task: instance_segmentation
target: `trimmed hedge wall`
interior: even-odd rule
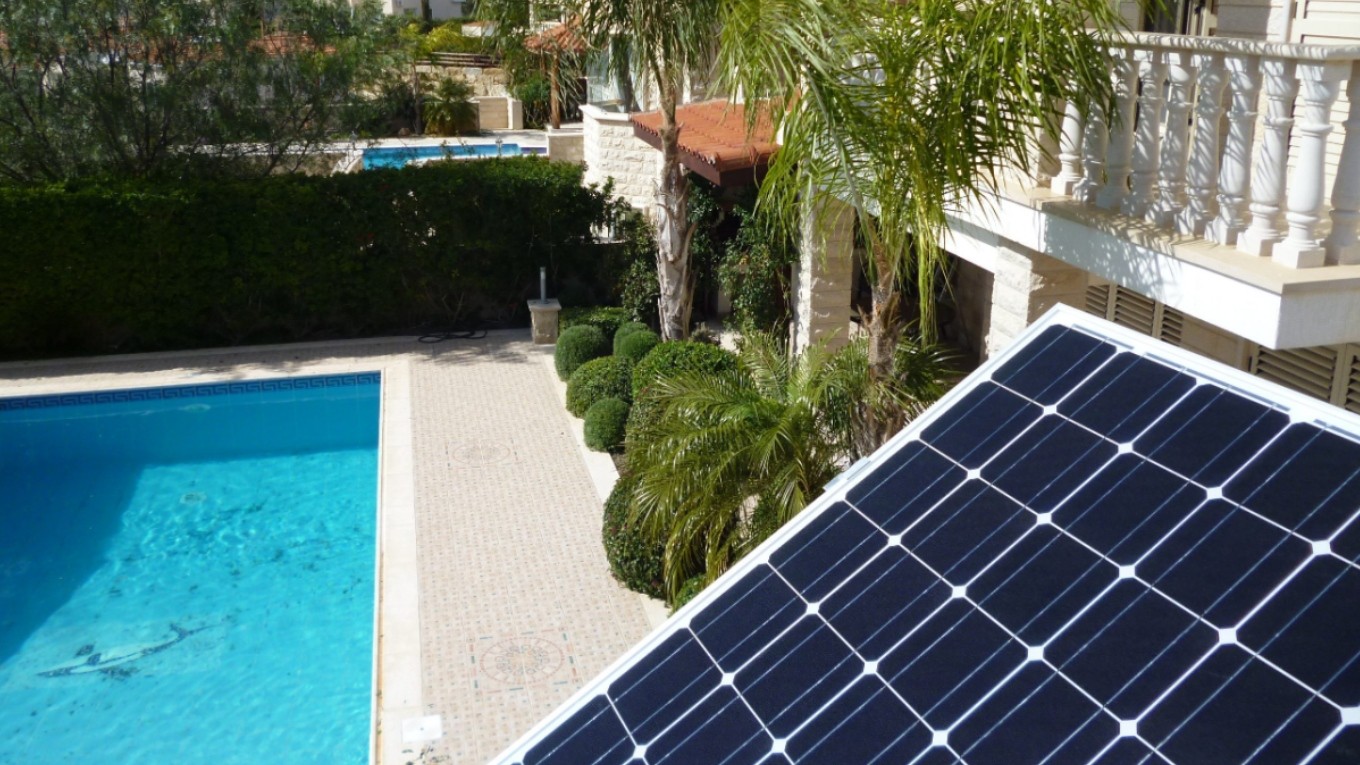
[[[509,158],[327,176],[283,175],[254,180],[155,184],[71,185],[35,188],[0,187],[0,358],[181,348],[412,332],[425,328],[448,328],[477,316],[523,322],[526,298],[536,295],[538,267],[547,265],[553,280],[569,278],[612,285],[616,258],[593,240],[590,227],[605,220],[608,200],[598,190],[581,187],[581,168],[534,158]]]
[[[663,573],[664,545],[654,541],[629,518],[636,479],[628,474],[620,475],[604,506],[602,536],[607,558],[614,577],[628,589],[658,599],[664,598]]]
[[[623,444],[630,405],[620,398],[609,397],[597,401],[586,410],[583,420],[583,433],[586,446],[593,451],[604,452],[618,451]]]
[[[604,356],[584,363],[570,375],[566,393],[566,409],[575,416],[582,417],[597,402],[606,398],[618,398],[627,403],[631,400],[631,377],[632,363],[626,359],[615,356]]]

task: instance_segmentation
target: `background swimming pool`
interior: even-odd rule
[[[441,146],[382,147],[363,149],[363,169],[403,167],[413,160],[439,158],[447,156],[464,157],[472,157],[519,156],[523,154],[542,154],[544,150],[533,147],[525,147],[512,143],[505,143],[498,147],[493,144],[464,145],[456,144]]]
[[[183,763],[187,765],[367,763],[371,706],[379,390],[376,373],[87,396],[0,401],[0,763]]]

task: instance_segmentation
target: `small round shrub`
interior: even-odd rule
[[[618,450],[623,443],[630,405],[622,399],[611,397],[597,401],[587,409],[584,418],[584,435],[586,446],[592,450],[602,452],[610,452]]]
[[[649,330],[640,330],[622,336],[621,340],[615,339],[615,355],[626,358],[635,363],[640,361],[655,347],[661,342],[659,335]]]
[[[631,318],[627,310],[621,307],[599,306],[587,306],[589,307],[564,308],[560,315],[560,325],[564,330],[576,326],[587,325],[594,326],[600,329],[606,338],[612,340],[620,326]]]
[[[609,354],[609,345],[604,334],[596,326],[580,325],[563,330],[558,339],[554,353],[554,360],[557,373],[562,380],[568,380],[575,371],[586,362]]]
[[[631,402],[631,373],[632,363],[620,357],[608,356],[589,361],[579,367],[568,380],[566,400],[566,407],[571,414],[581,418],[590,407],[600,400],[612,397]]]
[[[703,591],[707,584],[705,574],[700,574],[686,580],[681,586],[680,590],[669,603],[672,613],[678,610]]]
[[[626,474],[620,477],[604,506],[602,536],[607,558],[614,577],[628,589],[658,599],[664,598],[663,575],[664,544],[649,538],[637,525],[628,521],[636,479]]]
[[[683,341],[669,341],[658,344],[637,363],[633,378],[633,388],[634,396],[653,380],[661,376],[671,376],[688,372],[714,372],[734,370],[737,366],[737,358],[735,354],[720,347],[702,343]]]
[[[618,354],[622,339],[635,332],[642,331],[650,331],[650,328],[645,323],[634,321],[629,321],[620,325],[613,337],[614,355]]]

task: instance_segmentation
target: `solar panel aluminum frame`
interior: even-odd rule
[[[749,571],[770,561],[770,556],[828,508],[844,500],[858,482],[920,434],[978,386],[992,379],[994,372],[1013,357],[1033,339],[1052,327],[1070,328],[1203,380],[1287,414],[1292,423],[1308,423],[1354,441],[1360,430],[1360,416],[1276,384],[1065,305],[1057,305],[1022,332],[1004,352],[992,357],[869,457],[857,461],[829,483],[824,492],[793,519],[581,689],[492,761],[509,765],[520,761],[529,751],[588,700],[601,693],[635,661],[690,624],[691,619],[726,592]]]

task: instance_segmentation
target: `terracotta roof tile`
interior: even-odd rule
[[[713,176],[726,176],[739,171],[751,171],[763,168],[779,147],[773,140],[773,129],[767,117],[759,119],[752,133],[748,136],[744,106],[719,99],[680,106],[676,112],[676,120],[680,128],[679,143],[685,165],[716,183],[724,183]],[[661,113],[657,111],[636,114],[631,117],[635,134],[655,147],[660,148]]]

